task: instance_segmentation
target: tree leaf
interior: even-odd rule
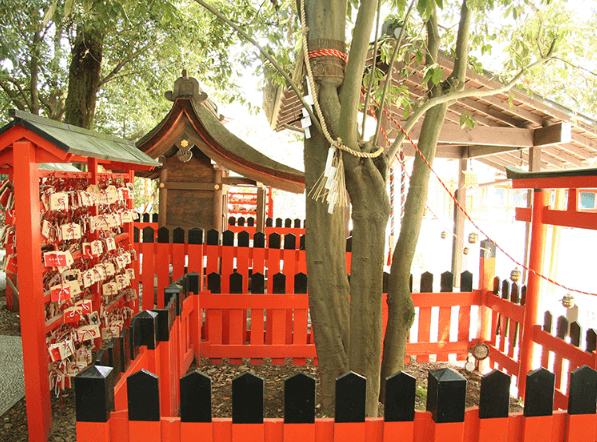
[[[74,0],[66,0],[64,8],[63,17],[65,18],[69,16],[72,13],[74,5]]]
[[[42,25],[44,28],[53,17],[56,11],[58,0],[55,0],[50,7],[46,12],[43,18]]]

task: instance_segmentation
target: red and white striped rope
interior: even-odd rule
[[[324,56],[333,56],[337,57],[341,59],[345,62],[347,63],[348,61],[348,55],[338,50],[332,49],[319,49],[317,50],[313,50],[308,52],[309,59],[310,58],[314,58]]]

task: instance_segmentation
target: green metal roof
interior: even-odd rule
[[[64,151],[71,154],[111,161],[137,165],[159,167],[161,164],[138,149],[133,142],[116,137],[95,132],[44,118],[25,112],[13,109],[9,111],[9,115],[15,119],[0,129],[0,135],[12,128],[19,125],[37,134]]]

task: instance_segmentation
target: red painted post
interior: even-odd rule
[[[479,314],[480,326],[479,337],[481,343],[488,343],[492,342],[492,334],[496,329],[492,327],[493,319],[493,312],[487,305],[487,299],[488,293],[491,293],[493,289],[493,281],[495,277],[495,268],[496,248],[494,244],[488,240],[485,240],[480,242],[481,248],[481,252],[479,268],[479,273],[480,277],[479,284],[479,289],[481,293],[481,302]],[[489,359],[480,362],[480,371],[488,367]]]
[[[111,430],[110,421],[106,422],[76,422],[76,432],[77,440],[92,442],[111,442]]]
[[[527,292],[524,320],[521,331],[522,337],[522,342],[520,352],[520,369],[518,374],[519,386],[519,396],[524,399],[526,383],[526,375],[532,369],[534,353],[533,328],[538,319],[539,299],[541,287],[541,280],[537,274],[531,271],[528,273]],[[539,189],[535,189],[533,199],[531,237],[529,264],[530,269],[542,274],[543,268],[543,260],[545,245],[546,227],[543,223],[543,215],[544,209],[548,204],[549,193]]]
[[[16,228],[20,297],[19,302],[20,308],[21,328],[29,436],[30,441],[45,441],[50,431],[52,422],[48,373],[48,356],[45,341],[45,317],[42,280],[43,270],[40,256],[41,248],[39,184],[38,166],[36,162],[34,144],[26,142],[15,142],[13,146],[15,205],[17,215]]]

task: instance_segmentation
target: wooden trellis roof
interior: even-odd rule
[[[520,167],[528,166],[530,147],[541,146],[541,169],[563,169],[589,166],[597,154],[597,122],[538,95],[513,90],[513,97],[509,101],[509,94],[500,94],[478,98],[461,99],[449,107],[437,148],[437,158],[472,158],[500,170],[509,165]],[[302,105],[290,88],[279,89],[274,100],[266,107],[272,128],[276,130],[299,129]],[[397,85],[406,85],[412,99],[417,100],[425,96],[426,90],[421,86],[423,75],[421,67],[416,65],[406,66],[410,74],[406,79],[399,74],[405,65],[395,67],[392,81]],[[478,75],[469,69],[467,73],[466,89],[493,89],[502,86],[488,71]],[[477,122],[473,129],[460,129],[460,116],[464,111]],[[397,126],[384,117],[383,125],[389,138],[392,142],[396,136]],[[438,60],[447,75],[453,70],[453,62],[447,56]],[[389,111],[400,124],[404,124],[403,109],[392,107]],[[411,130],[410,137],[417,142],[422,120]],[[406,156],[414,156],[414,147],[407,141],[404,146]],[[294,76],[300,83],[304,75],[302,66],[298,66]],[[378,68],[387,70],[388,66],[378,61]],[[380,142],[386,143],[381,136]]]

